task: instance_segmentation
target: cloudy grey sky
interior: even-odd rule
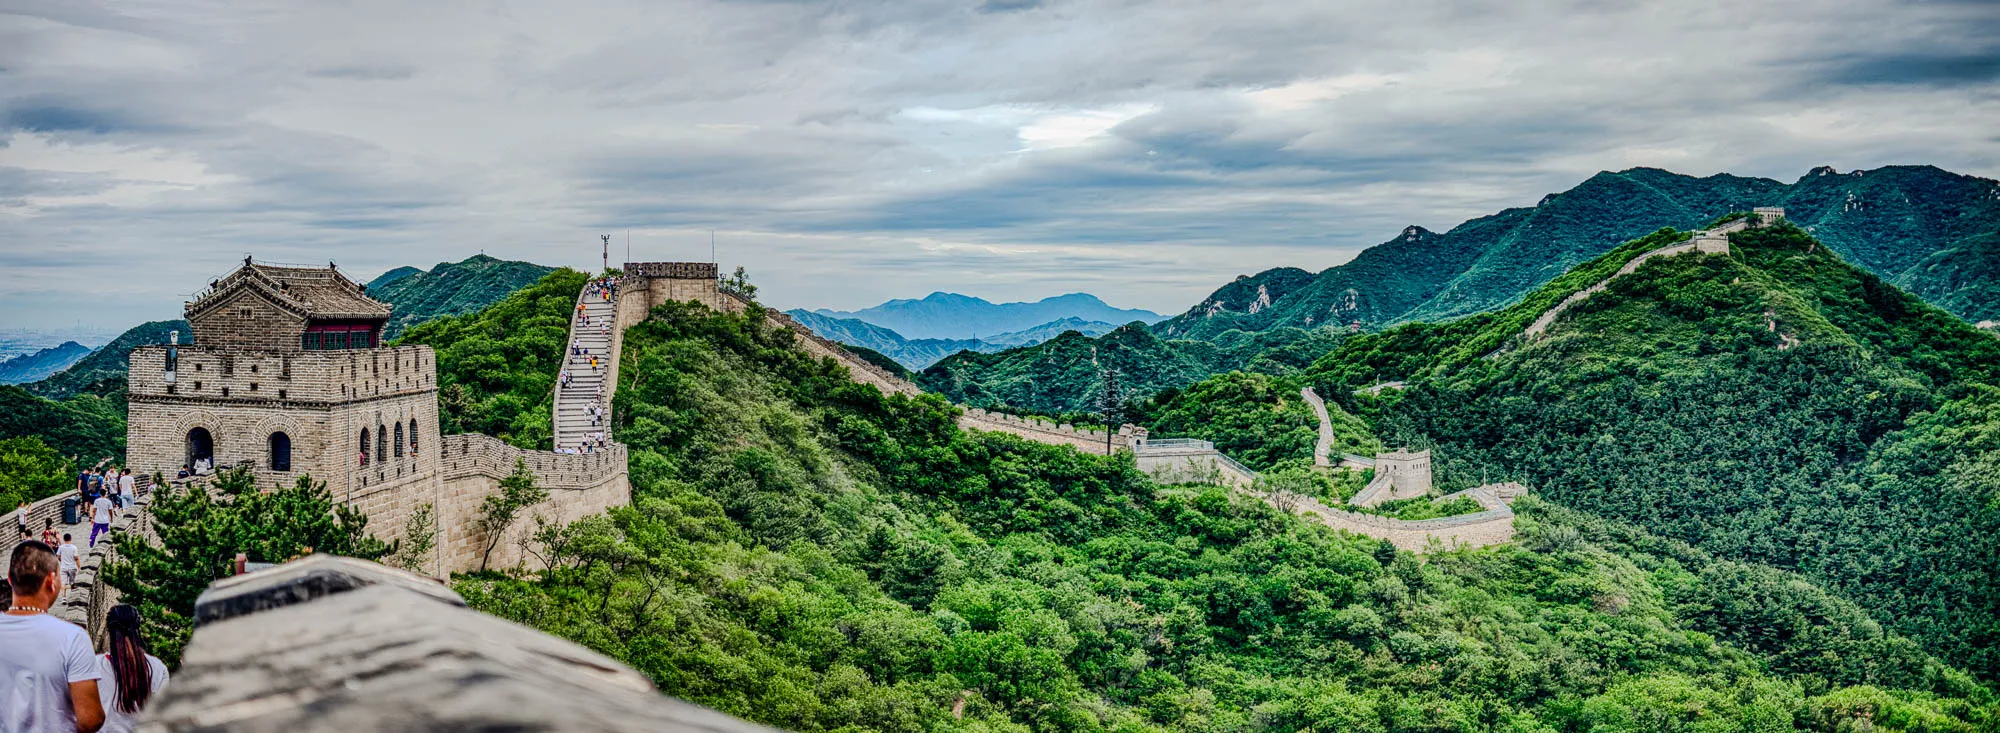
[[[551,264],[595,266],[598,232],[630,230],[634,259],[706,259],[713,229],[724,265],[746,264],[772,305],[850,308],[946,289],[1001,300],[1089,290],[1116,304],[1176,313],[1235,275],[1283,265],[1323,269],[1416,223],[1436,229],[1570,187],[1596,171],[1650,165],[1702,176],[1723,171],[1793,180],[1815,164],[1847,169],[1916,162],[2000,178],[2000,5],[1964,0],[1417,2],[1070,0],[378,2],[0,0],[0,327],[83,323],[109,327],[178,315],[181,299],[248,252],[273,262],[337,262],[358,276],[485,253]]]

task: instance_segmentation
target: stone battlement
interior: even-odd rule
[[[688,262],[641,262],[639,263],[624,263],[623,270],[624,275],[652,279],[700,279],[714,281],[719,278],[719,267],[714,263]]]
[[[957,421],[961,428],[1011,434],[1038,442],[1060,445],[1069,445],[1085,452],[1102,455],[1134,449],[1135,444],[1144,443],[1146,431],[1131,424],[1124,425],[1115,433],[1107,434],[1106,430],[1087,426],[1080,428],[1073,425],[1038,418],[1018,416],[976,408],[966,408]]]
[[[436,356],[430,346],[323,351],[257,351],[210,349],[194,346],[145,345],[132,350],[127,380],[130,398],[138,402],[161,397],[180,403],[191,399],[251,403],[287,403],[298,406],[324,405],[435,391]],[[169,349],[177,351],[176,367],[171,373],[165,368]]]
[[[442,439],[439,454],[443,476],[447,481],[476,476],[500,480],[512,475],[519,460],[535,475],[539,485],[552,491],[592,489],[626,472],[628,450],[624,444],[613,443],[603,451],[586,454],[569,454],[519,448],[493,437],[480,434],[447,435]]]

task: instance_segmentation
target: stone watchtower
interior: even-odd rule
[[[134,350],[129,367],[128,463],[135,469],[172,475],[182,467],[253,464],[260,485],[288,484],[304,473],[326,482],[335,497],[389,522],[372,524],[379,533],[393,533],[407,504],[436,493],[439,471],[436,360],[429,346],[386,348],[379,342],[391,310],[334,268],[275,266],[246,259],[239,269],[211,283],[208,291],[184,306],[194,345],[153,345]]]
[[[1407,499],[1426,495],[1432,487],[1430,450],[1412,451],[1406,449],[1377,454],[1374,465],[1378,476],[1386,476],[1393,487],[1386,500]]]

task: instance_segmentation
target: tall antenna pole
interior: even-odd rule
[[[602,234],[601,238],[603,245],[603,271],[608,272],[608,247],[611,234]]]
[[[711,264],[715,264],[717,261],[716,255],[715,232],[712,228],[711,233]]]
[[[629,227],[626,231],[626,251],[625,262],[631,262],[630,249],[631,244]]]

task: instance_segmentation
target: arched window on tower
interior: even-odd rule
[[[388,439],[387,431],[384,426],[378,423],[376,430],[376,461],[385,463],[388,459],[387,447]]]
[[[418,423],[414,417],[409,420],[408,432],[409,454],[413,457],[418,456]]]
[[[291,440],[285,432],[275,432],[269,435],[269,469],[276,472],[289,472],[291,468]]]
[[[364,427],[360,432],[359,441],[359,466],[363,468],[367,467],[369,463],[371,446],[370,433],[369,429]]]
[[[404,428],[400,420],[394,427],[393,455],[397,458],[403,457],[404,453]]]

